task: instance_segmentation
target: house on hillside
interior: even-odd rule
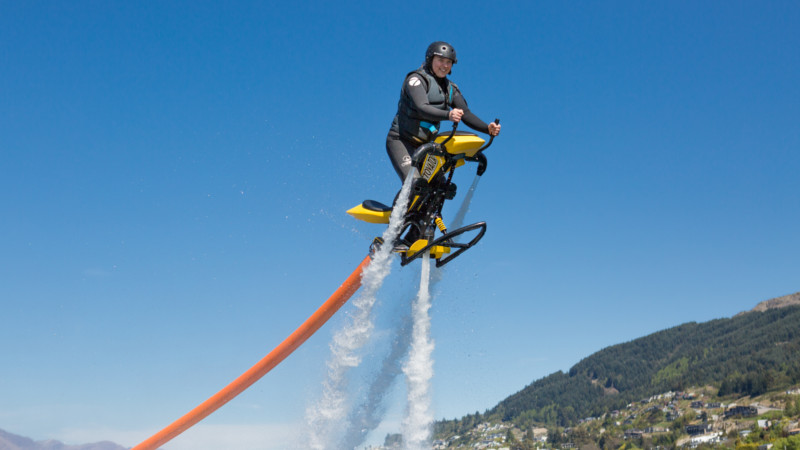
[[[643,435],[643,431],[638,429],[629,429],[624,431],[624,438],[627,439],[632,438],[630,439],[641,438]]]
[[[726,419],[739,416],[744,417],[752,417],[758,415],[758,409],[754,406],[733,406],[727,410],[726,410],[724,415]]]
[[[692,436],[708,433],[712,428],[712,424],[696,424],[694,425],[687,425],[685,428],[686,433]]]
[[[632,415],[627,417],[622,423],[624,425],[631,425],[635,421],[636,415],[634,414]]]
[[[691,443],[692,447],[696,447],[702,444],[710,444],[717,443],[721,442],[722,438],[722,433],[717,432],[707,435],[698,436],[691,439]]]

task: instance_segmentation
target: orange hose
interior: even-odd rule
[[[343,304],[358,290],[361,284],[361,274],[371,260],[368,255],[354,271],[323,305],[287,338],[260,361],[220,391],[171,424],[135,447],[131,450],[154,450],[166,443],[203,419],[237,396],[257,381],[291,354],[311,336],[340,309]]]

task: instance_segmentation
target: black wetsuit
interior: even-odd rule
[[[406,75],[402,88],[397,112],[387,137],[386,146],[388,154],[397,173],[403,182],[411,168],[411,153],[419,146],[434,139],[438,133],[439,123],[449,119],[449,112],[453,107],[464,110],[462,121],[474,130],[488,134],[488,125],[472,113],[468,108],[467,103],[456,85],[446,78],[437,78],[428,70],[421,68]]]

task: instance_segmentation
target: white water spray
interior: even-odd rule
[[[363,444],[368,434],[379,426],[385,413],[384,397],[391,388],[395,379],[401,372],[400,363],[408,354],[411,343],[412,318],[409,311],[409,315],[404,315],[399,318],[394,331],[397,337],[393,340],[390,352],[384,360],[379,371],[374,375],[364,400],[352,413],[348,421],[342,448],[355,448]],[[451,226],[454,229],[462,226],[481,176],[476,175],[456,214]],[[426,388],[421,384],[422,389],[417,389],[415,395],[420,394],[421,402],[407,408],[407,412],[430,409],[430,401],[429,380]],[[408,413],[407,428],[410,434],[412,429],[430,430],[430,423],[425,414],[432,418],[429,412],[412,418]],[[442,280],[443,271],[431,268],[430,285],[426,288],[422,283],[417,297],[422,297],[425,291],[430,299],[437,283]],[[423,353],[416,353],[416,367],[425,367],[432,376],[432,360],[428,354],[427,361],[421,361]],[[414,316],[428,322],[427,314],[418,314]],[[421,444],[425,445],[429,439],[424,437]],[[430,341],[430,351],[434,349]]]
[[[412,307],[413,327],[411,345],[408,362],[403,370],[406,375],[408,387],[408,405],[407,416],[403,424],[403,441],[406,449],[411,450],[430,449],[433,420],[431,390],[431,380],[433,376],[433,358],[434,342],[431,337],[431,321],[429,313],[431,305],[431,287],[442,280],[442,270],[434,270],[433,277],[430,276],[430,258],[426,254],[422,259],[422,269],[419,293]],[[481,176],[476,175],[451,224],[451,229],[456,229],[462,226]]]
[[[386,406],[383,399],[391,389],[398,375],[402,373],[401,362],[407,355],[410,344],[411,319],[410,314],[404,314],[398,318],[390,331],[395,337],[392,341],[391,347],[380,368],[374,375],[367,391],[366,396],[361,404],[353,410],[347,425],[347,430],[342,441],[342,448],[346,449],[357,448],[364,443],[368,435],[380,425],[386,412]]]
[[[432,356],[434,345],[430,332],[431,324],[429,312],[431,306],[429,285],[430,275],[430,259],[428,253],[422,257],[422,266],[419,293],[412,306],[413,323],[411,345],[408,361],[402,370],[406,376],[408,391],[407,415],[403,423],[403,440],[405,448],[409,450],[431,449],[431,440],[433,419],[430,390],[433,373],[433,361]]]
[[[361,356],[357,353],[368,341],[374,327],[372,308],[376,301],[376,295],[384,280],[391,270],[393,244],[401,231],[413,176],[409,175],[405,181],[390,216],[390,223],[382,236],[384,243],[372,257],[372,261],[364,270],[362,276],[362,292],[353,303],[355,310],[349,315],[346,325],[334,335],[331,345],[331,356],[328,362],[328,370],[321,397],[317,404],[309,408],[306,413],[309,432],[309,447],[316,450],[337,449],[342,431],[347,428],[344,423],[348,415],[347,388],[347,373],[361,363]]]

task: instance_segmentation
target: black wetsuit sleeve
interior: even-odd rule
[[[456,88],[453,95],[453,104],[455,108],[463,109],[464,113],[462,117],[463,122],[467,124],[471,128],[482,133],[489,134],[488,125],[469,110],[467,103],[460,91]]]
[[[420,77],[412,75],[405,80],[404,88],[414,104],[418,112],[422,115],[421,119],[433,122],[437,122],[449,119],[449,112],[435,107],[430,104],[425,86],[422,81],[414,82],[415,76],[418,81]]]

